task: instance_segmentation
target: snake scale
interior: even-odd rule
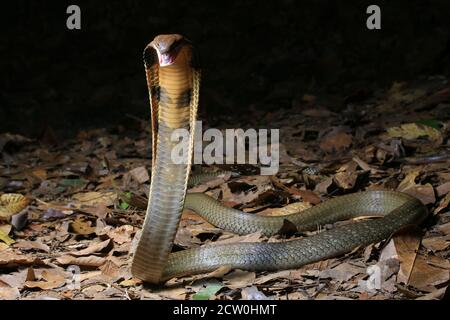
[[[404,193],[389,191],[374,191],[355,193],[334,198],[304,211],[286,216],[266,217],[249,214],[224,206],[214,199],[204,194],[186,194],[193,148],[193,141],[199,96],[200,70],[195,62],[192,43],[179,34],[157,36],[144,50],[144,61],[151,106],[152,130],[152,178],[146,215],[131,266],[133,275],[149,283],[158,283],[174,277],[212,271],[222,266],[256,271],[290,269],[346,253],[358,247],[381,241],[407,225],[418,224],[427,216],[427,208],[417,199]],[[318,226],[363,215],[378,216],[383,218],[362,221],[337,227],[305,238],[275,243],[243,243],[211,245],[171,253],[172,247],[184,206],[195,211],[214,225],[239,234],[244,234],[259,231],[266,235],[271,235],[279,231],[285,219],[295,224],[299,231],[316,230]],[[189,159],[180,164],[172,161],[171,152],[176,143],[170,139],[172,133],[181,127],[191,132],[187,147]]]

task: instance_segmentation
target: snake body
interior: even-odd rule
[[[356,248],[386,239],[396,231],[408,225],[420,223],[427,216],[427,208],[417,199],[404,193],[388,191],[374,191],[357,193],[334,198],[304,211],[286,216],[266,217],[249,214],[224,206],[214,199],[204,194],[185,194],[189,176],[199,92],[200,71],[192,61],[192,44],[180,35],[159,35],[144,49],[144,59],[151,106],[153,130],[153,150],[152,179],[146,216],[132,263],[132,274],[146,282],[157,283],[178,276],[212,271],[222,266],[256,271],[289,269],[343,254]],[[338,227],[303,239],[274,243],[246,243],[207,245],[197,248],[170,253],[181,216],[183,206],[195,211],[216,226],[240,234],[245,234],[258,231],[268,236],[279,231],[286,219],[294,224],[299,231],[313,230],[322,225],[363,215],[384,216],[379,219],[367,220]],[[172,133],[179,128],[188,130],[191,134],[187,143],[188,159],[182,164],[173,163],[171,156],[176,143],[171,140]]]

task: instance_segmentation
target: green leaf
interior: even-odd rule
[[[123,202],[123,200],[120,204],[120,208],[124,210],[128,209],[129,208],[129,204],[127,202]]]
[[[193,296],[193,300],[208,300],[218,292],[224,286],[221,284],[212,284],[208,285]]]
[[[428,126],[436,129],[440,129],[442,126],[440,122],[436,120],[432,119],[421,119],[415,122],[418,124],[420,124]]]

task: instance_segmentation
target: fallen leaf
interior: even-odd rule
[[[416,260],[409,281],[409,285],[421,290],[428,292],[433,292],[436,288],[438,286],[449,281],[450,279],[450,262],[446,259],[431,255],[425,256],[419,255]]]
[[[242,288],[253,284],[254,280],[256,279],[256,275],[255,272],[246,271],[237,269],[223,277],[223,281],[226,286],[231,289]]]
[[[68,254],[75,256],[85,256],[89,255],[103,251],[110,246],[111,243],[111,239],[108,239],[104,241],[91,244],[90,246],[82,250],[70,252]]]
[[[150,178],[147,169],[143,166],[132,169],[130,172],[129,172],[134,179],[136,179],[137,182],[141,184],[146,182],[150,180]]]
[[[0,220],[2,219],[6,220],[13,215],[23,210],[28,206],[29,200],[21,194],[10,193],[0,195]]]
[[[118,284],[121,286],[126,287],[130,287],[138,285],[142,283],[142,280],[136,278],[132,278],[123,281]]]
[[[49,269],[47,270],[43,270],[38,278],[40,281],[27,281],[24,283],[24,287],[29,288],[39,288],[43,290],[48,290],[58,288],[63,286],[67,283],[66,276],[66,271],[59,269]]]
[[[445,183],[444,183],[436,187],[436,192],[437,196],[441,197],[449,193],[450,193],[450,181]]]
[[[15,241],[15,240],[11,238],[5,233],[1,230],[0,231],[0,240],[2,241],[8,246],[12,245]]]
[[[37,262],[37,258],[36,258],[31,255],[19,254],[15,252],[6,250],[5,250],[1,252],[0,257],[0,266],[5,267],[21,266],[30,265]]]
[[[215,284],[210,284],[206,286],[206,287],[202,289],[193,296],[193,300],[209,300],[214,297],[219,290],[223,288],[223,285],[221,284],[213,283]]]
[[[392,127],[387,129],[387,132],[390,137],[399,138],[403,138],[407,140],[411,140],[420,138],[425,137],[433,141],[438,143],[442,143],[443,138],[441,132],[438,130],[429,126],[415,123],[408,123],[402,125],[398,127]]]
[[[73,194],[73,199],[80,202],[82,206],[83,205],[90,206],[95,206],[100,205],[109,206],[113,205],[116,200],[117,196],[115,192],[86,192],[82,193],[78,193],[74,195]]]
[[[400,261],[400,268],[397,279],[397,282],[408,284],[411,276],[421,241],[421,236],[419,230],[413,229],[415,230],[405,230],[405,232],[401,232],[396,234],[391,241],[394,242],[397,253],[398,260]]]
[[[80,257],[75,257],[71,255],[64,255],[56,258],[57,263],[61,265],[74,265],[92,267],[98,267],[104,264],[106,260],[105,258],[91,255],[92,256]]]
[[[50,247],[47,245],[37,240],[35,241],[22,240],[17,242],[14,245],[15,248],[18,248],[28,250],[38,250],[49,253],[50,251]]]
[[[413,196],[419,199],[425,205],[437,202],[436,200],[433,186],[429,183],[424,185],[416,184],[415,180],[421,172],[421,168],[416,168],[418,169],[413,170],[407,174],[405,178],[401,181],[397,188],[397,191],[404,192]]]
[[[351,172],[346,171],[342,172],[338,172],[334,177],[334,180],[337,185],[341,188],[345,190],[352,189],[355,187],[358,176],[357,172]]]
[[[119,227],[108,231],[107,234],[113,241],[119,244],[122,244],[126,242],[131,242],[134,232],[135,234],[135,229],[133,226],[129,225],[123,225]]]
[[[16,288],[4,287],[0,287],[0,300],[15,300],[20,298],[20,291]]]
[[[422,245],[428,249],[429,250],[434,252],[441,251],[447,249],[450,245],[450,234],[447,235],[439,237],[433,237],[427,238],[422,240]]]
[[[347,133],[343,128],[337,127],[330,132],[323,136],[321,140],[319,145],[322,150],[329,153],[335,152],[339,152],[347,149],[351,146],[353,138],[351,134]]]
[[[449,206],[450,202],[450,193],[448,193],[440,202],[438,207],[435,209],[434,214],[436,214],[438,213]]]
[[[348,281],[354,277],[359,274],[365,273],[365,269],[364,268],[355,266],[348,263],[342,263],[331,269],[327,269],[320,272],[319,275],[320,278],[331,278],[333,279],[341,282]]]
[[[293,214],[298,213],[307,209],[311,207],[311,204],[308,202],[294,202],[296,203],[292,203],[280,208],[269,208],[262,211],[258,213],[259,215],[270,216],[280,216]]]
[[[77,217],[70,225],[71,228],[74,233],[82,235],[89,235],[93,233],[95,233],[95,227],[93,227],[91,221],[84,219],[86,218],[81,217]]]

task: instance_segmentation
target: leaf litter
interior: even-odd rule
[[[129,269],[133,244],[143,221],[151,176],[151,148],[146,130],[119,131],[99,129],[80,132],[76,138],[51,147],[12,133],[0,135],[0,150],[13,143],[16,151],[2,154],[0,163],[0,299],[253,299],[375,299],[441,299],[449,283],[450,185],[450,157],[433,158],[426,156],[433,153],[450,154],[450,119],[442,114],[442,104],[449,104],[448,97],[438,93],[447,89],[440,86],[415,86],[396,82],[388,91],[356,107],[351,104],[344,106],[343,112],[337,112],[332,103],[318,105],[315,96],[308,94],[294,104],[303,111],[295,113],[293,109],[280,109],[272,114],[270,127],[280,128],[280,170],[276,176],[260,176],[255,166],[242,166],[237,174],[201,181],[188,192],[205,192],[228,206],[243,210],[249,214],[282,215],[300,211],[335,196],[365,190],[400,190],[419,198],[433,215],[419,229],[399,232],[390,239],[364,248],[359,248],[347,255],[304,266],[298,269],[273,272],[251,272],[223,267],[210,273],[169,280],[164,287],[152,287],[133,277]],[[210,244],[241,242],[277,242],[282,240],[278,235],[268,238],[258,233],[240,236],[218,229],[186,209],[183,214],[176,240],[176,250]],[[201,167],[205,172],[217,170],[235,171],[238,167],[222,165],[218,167]],[[369,289],[372,280],[373,270],[381,271],[379,287]],[[244,128],[250,124],[243,119],[235,119],[235,126]],[[5,209],[5,204],[24,200],[13,210]],[[17,223],[11,219],[21,211],[26,213]],[[74,288],[73,280],[79,281]]]

